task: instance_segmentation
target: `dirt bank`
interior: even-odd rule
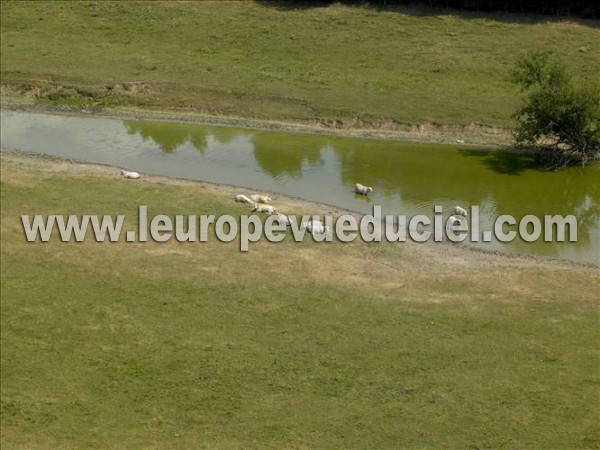
[[[126,119],[193,123],[201,125],[236,127],[288,132],[383,140],[400,140],[447,144],[461,144],[497,147],[509,147],[512,141],[511,129],[473,124],[463,126],[455,125],[441,125],[429,123],[416,125],[403,124],[389,121],[372,126],[365,123],[359,126],[341,121],[331,121],[289,122],[265,120],[241,117],[213,115],[183,110],[159,110],[127,106],[111,107],[98,106],[92,107],[82,107],[38,102],[34,93],[18,89],[10,85],[1,85],[1,108],[21,111],[73,115],[80,115]]]
[[[436,270],[451,271],[458,269],[464,275],[464,270],[508,267],[537,268],[560,269],[571,268],[579,268],[584,271],[597,270],[597,266],[543,257],[511,254],[478,250],[460,244],[425,242],[427,243],[417,243],[409,241],[397,244],[384,244],[383,249],[384,253],[396,254],[396,249],[401,249],[403,256],[426,271]],[[28,154],[1,149],[2,174],[7,166],[16,167],[35,171],[79,177],[113,178],[119,180],[119,168],[108,165],[86,163],[49,156]],[[294,214],[327,214],[337,216],[344,214],[351,214],[358,218],[360,214],[324,204],[312,202],[301,199],[278,195],[274,198],[279,210]],[[135,182],[143,183],[164,184],[199,188],[202,192],[229,197],[233,200],[234,195],[243,191],[239,187],[168,177],[143,174],[143,179]]]

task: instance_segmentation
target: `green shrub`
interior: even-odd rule
[[[518,145],[532,147],[542,150],[549,160],[551,168],[559,168],[567,165],[586,162],[597,159],[600,151],[600,91],[597,86],[575,86],[565,66],[555,54],[548,52],[529,53],[517,61],[512,80],[526,92],[525,102],[516,113],[517,125],[515,136]]]

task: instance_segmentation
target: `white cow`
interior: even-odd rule
[[[267,195],[254,194],[249,197],[251,198],[253,202],[258,203],[269,203],[273,200],[272,199],[271,197]]]
[[[363,186],[362,184],[358,183],[356,183],[354,188],[354,192],[362,195],[366,195],[371,192],[373,192],[373,188],[371,187]]]
[[[120,172],[123,177],[127,179],[138,179],[140,178],[140,174],[138,172],[122,170]]]
[[[330,231],[329,227],[325,225],[321,222],[317,220],[313,219],[311,221],[307,223],[306,227],[308,231],[312,234],[326,234]]]
[[[263,213],[268,214],[272,214],[276,212],[275,208],[273,207],[274,206],[255,203],[252,211],[255,212]]]
[[[468,215],[468,211],[465,209],[459,206],[455,206],[454,213],[455,215],[459,215],[465,217],[469,216]]]
[[[238,202],[243,203],[254,204],[254,203],[250,198],[243,194],[239,194],[235,196],[235,201]]]
[[[293,224],[295,220],[293,216],[281,214],[276,214],[275,218],[275,222],[277,222],[281,227],[281,225],[286,226],[290,226]]]
[[[451,220],[453,225],[462,224],[465,219],[465,216],[454,214],[456,215],[451,215],[449,218],[449,220]]]

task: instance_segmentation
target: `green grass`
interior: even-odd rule
[[[39,165],[3,160],[1,192],[2,218],[1,228],[2,448],[136,448],[258,447],[367,448],[590,448],[600,446],[597,271],[569,266],[475,264],[462,272],[397,247],[355,244],[255,244],[246,255],[238,252],[236,243],[168,244],[26,243],[20,225],[19,214],[80,213],[135,215],[137,204],[147,204],[151,213],[240,213],[247,208],[233,203],[230,196],[198,186],[178,186],[109,179],[105,176],[49,171],[50,164]]]
[[[580,22],[554,21],[547,17],[509,15],[419,14],[408,8],[380,11],[364,7],[328,6],[297,9],[249,2],[3,2],[1,19],[2,83],[34,87],[40,98],[61,104],[113,106],[120,105],[179,109],[256,118],[360,125],[414,123],[511,125],[510,117],[518,105],[518,90],[508,82],[509,73],[517,56],[526,50],[551,49],[559,53],[580,80],[596,80],[600,71],[600,29],[597,21]]]

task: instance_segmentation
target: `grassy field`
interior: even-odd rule
[[[234,189],[158,178],[130,182],[117,177],[117,169],[1,153],[1,448],[491,448],[600,448],[599,269],[560,262],[484,254],[449,245],[386,245],[259,242],[242,254],[237,243],[97,243],[90,239],[82,243],[26,243],[20,221],[20,214],[126,214],[133,229],[139,203],[148,205],[151,214],[245,214],[249,207],[232,202]],[[600,72],[600,22],[557,21],[527,16],[449,14],[404,8],[384,10],[336,5],[291,8],[281,3],[235,2],[1,2],[1,93],[44,104],[83,107],[135,107],[153,111],[209,114],[340,127],[391,128],[400,124],[485,125],[505,127],[518,103],[518,93],[507,79],[516,56],[529,49],[557,50],[580,80],[595,80]],[[279,197],[277,205],[293,213],[324,212],[317,206]]]
[[[258,243],[242,255],[236,243],[141,244],[111,243],[25,243],[20,214],[81,213],[136,215],[138,203],[147,204],[152,214],[246,213],[247,207],[232,202],[232,190],[185,182],[148,181],[128,182],[117,178],[115,169],[39,160],[3,153],[1,169],[1,226],[2,448],[194,448],[201,447],[354,448],[595,448],[599,446],[598,269],[477,253],[446,245],[402,245]],[[279,198],[280,203],[296,213],[314,211],[308,206]]]
[[[560,54],[580,79],[595,80],[600,72],[600,29],[597,21],[555,21],[548,17],[457,14],[405,8],[382,10],[337,5],[293,8],[281,4],[245,2],[45,2],[2,2],[1,27],[1,74],[3,86],[18,86],[18,91],[44,102],[82,106],[132,105],[148,108],[174,108],[205,113],[287,121],[316,122],[327,126],[392,127],[397,123],[478,124],[508,126],[518,103],[518,91],[507,81],[516,56],[527,50],[552,49]]]

